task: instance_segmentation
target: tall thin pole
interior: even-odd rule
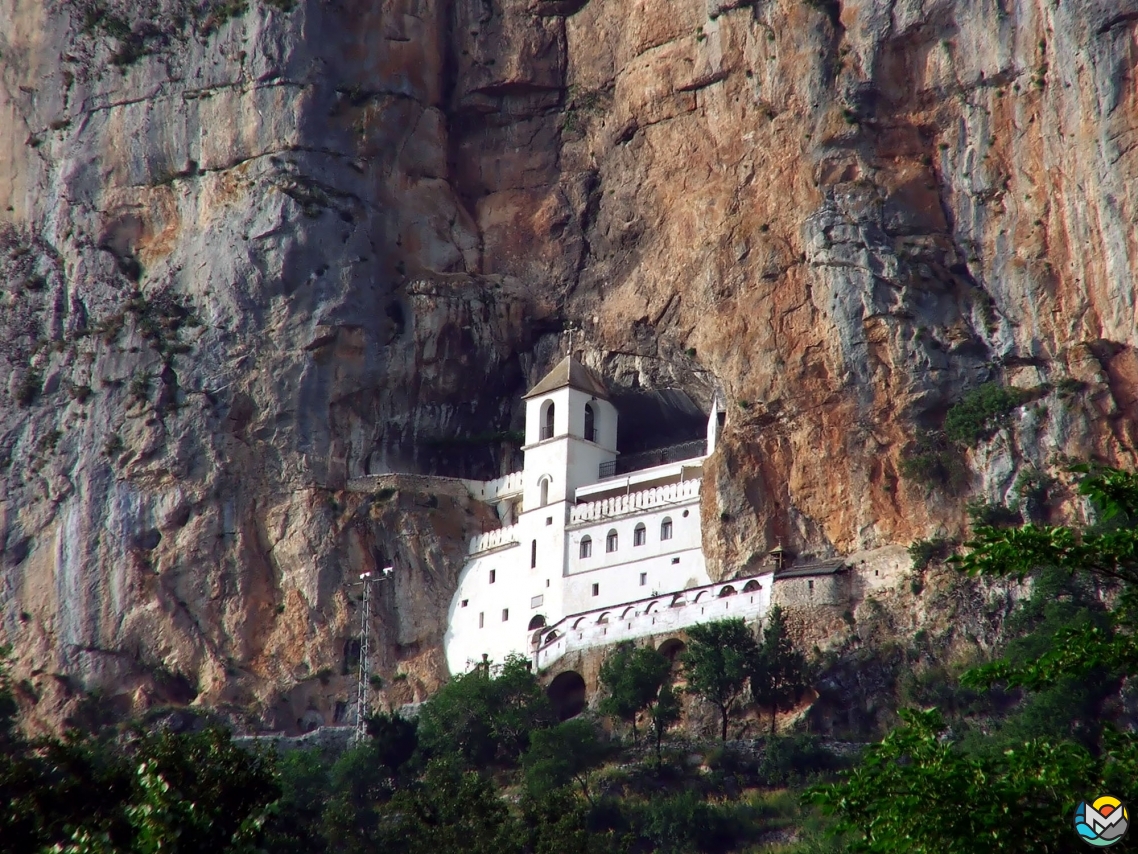
[[[363,586],[363,591],[359,643],[359,660],[356,715],[354,739],[355,743],[361,742],[366,735],[367,719],[369,714],[370,664],[370,605],[373,581],[386,580],[392,576],[393,566],[387,566],[382,569],[382,576],[378,579],[374,578],[371,571],[360,573],[360,581]]]
[[[359,644],[360,644],[357,696],[356,723],[354,739],[357,744],[362,741],[366,733],[366,723],[368,715],[369,661],[369,631],[371,584],[371,572],[360,574],[363,585],[363,605],[361,619]]]

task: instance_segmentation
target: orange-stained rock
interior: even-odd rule
[[[574,343],[615,390],[680,387],[705,407],[717,391],[727,403],[727,428],[704,481],[705,550],[717,574],[755,565],[774,544],[817,555],[893,546],[962,529],[966,499],[1007,500],[1025,468],[1057,469],[1066,456],[1138,464],[1138,236],[1138,93],[1133,72],[1138,0],[1057,4],[843,0],[833,14],[803,0],[457,0],[301,0],[289,13],[259,1],[226,23],[180,19],[172,1],[145,20],[128,0],[109,4],[140,36],[134,43],[82,22],[68,4],[0,0],[0,641],[16,645],[16,670],[40,691],[28,719],[56,726],[88,688],[120,692],[119,711],[197,698],[260,727],[304,728],[354,698],[353,675],[341,673],[356,614],[345,587],[360,569],[397,554],[406,566],[377,615],[378,669],[388,703],[415,702],[444,678],[438,650],[465,535],[493,520],[461,498],[418,487],[384,503],[342,491],[356,477],[395,471],[493,477],[519,463],[505,432],[520,428],[519,394],[565,351],[564,325],[581,326]],[[999,436],[964,453],[968,483],[955,494],[902,476],[919,431],[936,428],[963,391],[991,379],[1033,391]],[[1069,477],[1054,488],[1054,521],[1082,512]]]

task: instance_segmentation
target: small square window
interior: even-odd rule
[[[502,612],[502,620],[503,622],[508,621],[509,611],[508,609],[503,609]]]
[[[469,603],[469,599],[465,599],[461,601],[461,607],[465,608],[467,607]]]
[[[545,523],[547,526],[553,524],[553,517],[547,517]]]
[[[645,572],[640,573],[639,582],[640,586],[646,586],[647,578],[647,573]]]
[[[680,563],[680,558],[678,557],[673,557],[671,561],[672,565],[676,565]]]
[[[491,569],[489,572],[489,583],[494,584],[496,581],[496,570]]]
[[[480,612],[479,615],[479,627],[480,629],[484,627],[484,612]]]
[[[592,596],[599,596],[599,584],[595,582],[592,586]]]

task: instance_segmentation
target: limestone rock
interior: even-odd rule
[[[387,702],[414,703],[443,676],[439,650],[446,604],[477,509],[459,497],[400,497],[391,507],[343,490],[354,477],[396,471],[492,477],[515,465],[503,435],[520,426],[519,394],[564,352],[557,333],[569,320],[581,326],[585,359],[619,389],[681,387],[704,406],[718,390],[729,403],[726,431],[705,483],[706,553],[721,574],[757,560],[774,544],[821,555],[887,546],[963,525],[963,500],[904,480],[898,472],[919,428],[935,425],[962,390],[986,379],[1057,387],[969,458],[970,488],[991,500],[1006,496],[1022,468],[1052,466],[1060,453],[1135,465],[1138,411],[1134,45],[1138,0],[1073,3],[847,0],[843,2],[660,0],[249,0],[244,9],[174,0],[0,0],[0,632],[41,697],[29,719],[56,726],[85,690],[100,688],[127,707],[190,702],[242,710],[251,727],[307,727],[330,720],[352,691],[342,666],[354,614],[345,586],[361,568],[398,553],[406,564],[378,627],[383,669],[405,661]]]

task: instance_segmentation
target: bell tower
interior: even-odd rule
[[[573,357],[567,356],[525,396],[526,413],[523,512],[549,505],[574,501],[575,488],[598,481],[602,464],[616,460],[617,413],[601,380]]]

